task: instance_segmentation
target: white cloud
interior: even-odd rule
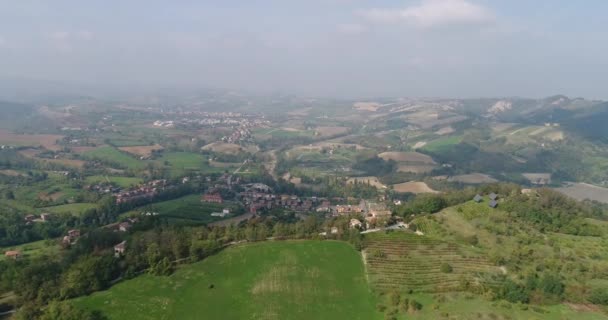
[[[423,0],[423,2],[417,5],[399,9],[373,9],[361,12],[362,16],[372,22],[387,23],[394,23],[405,22],[421,28],[427,28],[439,26],[470,24],[479,24],[491,22],[495,19],[494,14],[488,9],[465,0]]]

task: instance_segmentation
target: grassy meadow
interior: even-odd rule
[[[138,169],[143,168],[145,163],[113,147],[109,146],[103,146],[83,153],[84,158],[99,160],[113,165],[115,164],[128,169]]]
[[[138,210],[133,210],[138,212],[143,211],[154,211],[165,217],[168,217],[172,223],[186,222],[197,223],[209,223],[228,218],[243,212],[243,209],[237,204],[233,202],[226,202],[221,204],[201,202],[201,195],[194,194],[171,200],[156,203],[146,206],[146,209]],[[231,214],[224,218],[218,217],[212,217],[210,213],[221,212],[225,208],[230,209]]]
[[[375,300],[367,285],[360,256],[351,246],[342,242],[290,241],[286,242],[265,242],[229,248],[199,263],[183,266],[170,277],[157,277],[146,275],[120,283],[108,290],[77,299],[73,302],[79,307],[102,311],[109,319],[129,319],[133,320],[156,319],[279,319],[283,320],[296,319],[354,319],[369,320],[382,319],[382,315],[375,310]]]

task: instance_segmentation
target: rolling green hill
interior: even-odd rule
[[[77,306],[101,311],[111,319],[225,319],[355,319],[368,320],[381,319],[381,315],[374,309],[374,299],[366,282],[360,256],[349,244],[338,242],[299,241],[295,242],[267,242],[230,248],[199,263],[184,266],[171,276],[162,278],[146,275],[120,283],[108,290],[75,300]]]

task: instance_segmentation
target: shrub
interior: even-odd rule
[[[593,290],[588,300],[592,303],[600,305],[608,305],[608,288],[599,288]]]
[[[451,273],[453,270],[452,266],[450,264],[446,263],[442,263],[440,267],[440,271],[444,273]]]

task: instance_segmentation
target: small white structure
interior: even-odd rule
[[[351,229],[354,228],[362,228],[363,225],[361,221],[357,219],[351,219],[349,224]]]

